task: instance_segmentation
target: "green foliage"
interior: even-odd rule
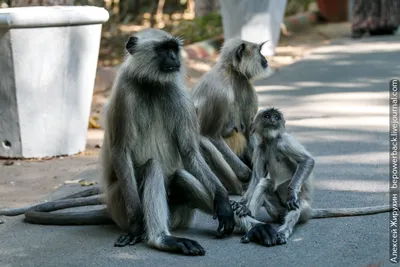
[[[221,15],[217,12],[213,12],[205,16],[196,18],[192,20],[184,20],[180,21],[178,25],[174,26],[169,26],[164,29],[168,31],[173,35],[182,37],[185,41],[185,44],[189,44],[218,36],[223,34],[222,19]]]
[[[316,2],[316,0],[288,0],[287,3],[285,12],[285,16],[289,16],[294,15],[298,13],[307,11],[310,4],[314,2]]]

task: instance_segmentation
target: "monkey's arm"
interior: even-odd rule
[[[268,170],[266,164],[266,160],[265,153],[263,150],[263,148],[258,146],[255,150],[253,156],[253,170],[251,180],[248,188],[245,193],[241,202],[247,205],[250,203],[251,198],[252,198],[257,185],[258,185],[261,178],[266,178],[268,174]]]
[[[214,204],[214,218],[219,218],[219,225],[217,231],[217,236],[222,237],[225,235],[230,235],[233,231],[235,224],[234,218],[227,191],[208,166],[200,152],[199,144],[199,140],[194,131],[188,127],[183,128],[189,128],[185,131],[179,133],[178,146],[185,169],[198,179],[205,187],[209,192],[210,196],[214,196],[213,202]]]
[[[114,171],[118,179],[125,204],[125,206],[130,227],[129,232],[131,234],[141,233],[141,228],[143,212],[139,195],[136,177],[130,150],[127,142],[132,142],[136,137],[129,135],[135,131],[127,127],[134,127],[133,125],[129,126],[129,123],[127,123],[132,116],[127,107],[129,104],[129,95],[123,96],[118,94],[116,97],[118,98],[116,102],[119,105],[113,105],[108,117],[107,121],[110,132],[108,136],[110,145],[110,157]],[[131,103],[135,103],[131,99]]]
[[[288,195],[287,208],[290,210],[294,210],[299,208],[298,194],[300,191],[303,184],[310,175],[314,167],[315,163],[313,157],[309,153],[302,145],[298,143],[296,139],[288,134],[284,134],[282,139],[280,143],[278,143],[278,148],[283,155],[296,162],[297,162],[296,170],[289,184],[288,189]]]
[[[221,153],[224,157],[228,164],[231,166],[235,173],[241,181],[248,181],[251,175],[251,171],[241,160],[230,148],[226,143],[221,137],[216,137],[218,138],[210,138],[210,140],[214,145]]]

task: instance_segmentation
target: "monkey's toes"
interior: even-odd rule
[[[189,239],[184,238],[180,238],[172,236],[167,236],[164,241],[164,245],[166,248],[171,250],[177,253],[182,253],[186,255],[197,256],[201,256],[205,255],[205,250],[197,241]]]
[[[250,242],[250,238],[246,235],[242,237],[240,241],[242,243],[246,244]]]
[[[281,232],[277,232],[276,237],[276,244],[279,245],[283,245],[287,243],[288,239],[285,235],[285,234]]]

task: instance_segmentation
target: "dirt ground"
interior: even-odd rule
[[[101,145],[103,132],[101,129],[89,129],[87,147],[86,151],[78,155],[48,159],[24,160],[0,160],[0,207],[16,207],[33,203],[42,199],[58,187],[66,182],[73,180],[81,171],[91,168],[96,168],[98,163],[99,149]],[[332,24],[318,25],[300,33],[294,33],[290,36],[282,36],[279,45],[276,50],[276,55],[268,59],[271,68],[278,70],[283,66],[294,63],[302,58],[311,48],[327,44],[333,39],[347,37],[350,35],[350,27],[349,23]],[[196,84],[201,76],[213,66],[216,60],[186,60],[186,65],[188,69],[187,85],[190,89]],[[102,106],[109,96],[109,88],[96,88],[93,98],[92,107],[92,117],[94,123],[98,123],[99,114]],[[104,75],[103,79],[105,84],[110,84],[114,77],[108,73]]]

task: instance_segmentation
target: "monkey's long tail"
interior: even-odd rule
[[[393,209],[390,205],[383,205],[381,206],[366,207],[354,208],[345,208],[323,209],[313,209],[311,214],[311,218],[314,219],[324,218],[339,217],[356,216],[369,215],[381,213],[388,212]]]
[[[34,205],[27,206],[19,208],[6,208],[0,209],[0,215],[7,216],[17,216],[26,213],[28,210],[37,208],[38,207],[45,204],[52,203],[53,201],[50,202],[42,203]],[[87,189],[80,192],[69,195],[56,201],[62,200],[69,199],[81,198],[100,194],[101,192],[101,188],[99,187],[94,187]]]

